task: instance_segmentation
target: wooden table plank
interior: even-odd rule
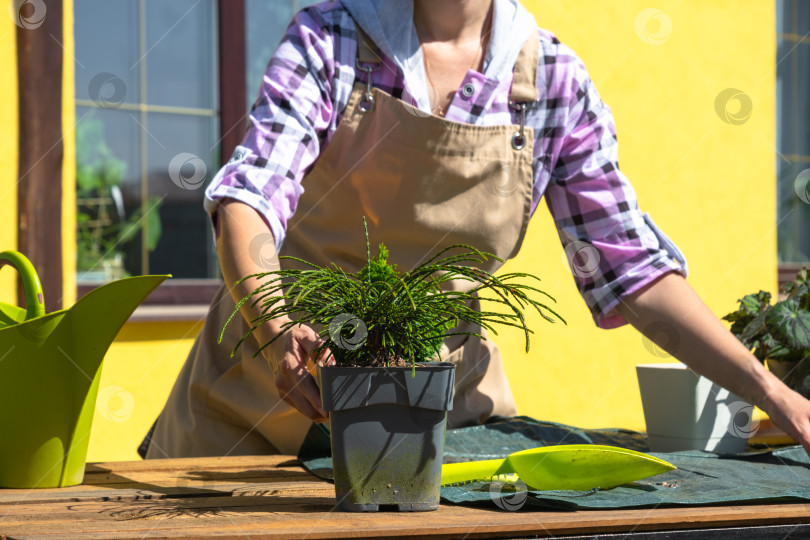
[[[572,512],[510,512],[464,507],[442,506],[438,511],[429,513],[407,513],[389,512],[366,514],[353,514],[329,511],[334,502],[334,497],[301,496],[284,500],[275,499],[267,503],[249,498],[175,500],[79,503],[52,510],[44,522],[41,516],[21,514],[0,519],[0,532],[11,535],[76,536],[105,534],[116,537],[154,535],[195,538],[205,534],[270,535],[292,538],[344,538],[405,537],[434,538],[460,536],[471,538],[517,535],[549,536],[554,535],[688,529],[692,528],[799,523],[807,523],[809,505],[777,505],[766,507],[725,507],[720,513],[714,508],[667,509]]]
[[[95,464],[89,466],[85,485],[57,490],[0,490],[0,536],[103,538],[153,537],[192,538],[208,535],[297,538],[370,538],[374,537],[475,538],[517,536],[551,536],[585,534],[810,523],[810,504],[753,505],[562,512],[542,511],[506,512],[494,506],[479,508],[443,505],[436,512],[416,513],[383,512],[363,514],[336,512],[333,486],[302,471],[287,456],[243,457]]]

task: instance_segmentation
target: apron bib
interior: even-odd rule
[[[366,71],[365,80],[356,84],[335,134],[303,182],[305,190],[288,228],[281,255],[292,255],[323,266],[332,262],[354,273],[367,262],[361,219],[367,217],[372,254],[381,242],[391,250],[389,261],[403,271],[413,268],[448,245],[464,243],[495,254],[505,260],[517,254],[528,226],[532,196],[532,130],[523,126],[475,126],[428,115],[370,85],[370,74],[381,66],[379,57],[367,37],[358,29],[358,71]],[[220,346],[216,344],[217,334],[236,305],[223,285],[213,301],[211,310],[155,428],[147,457],[284,453],[296,454],[312,422],[277,397],[272,370],[261,355],[253,356],[259,346],[253,337],[245,341],[232,359],[229,352],[249,327],[241,316],[231,322]],[[454,335],[445,341],[443,360],[456,363],[454,407],[448,414],[448,428],[481,423],[493,415],[513,416],[517,412],[496,345],[490,341]],[[510,101],[519,105],[537,99],[535,79],[538,62],[538,39],[535,34],[525,44],[514,67]],[[492,273],[502,265],[493,259],[484,268]],[[458,329],[486,334],[482,328],[463,325]]]

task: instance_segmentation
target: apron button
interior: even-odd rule
[[[468,98],[472,96],[475,92],[475,86],[471,83],[466,83],[468,84],[464,84],[462,88],[462,92],[463,96]]]

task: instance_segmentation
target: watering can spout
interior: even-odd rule
[[[65,312],[62,319],[50,334],[44,342],[52,341],[61,357],[52,357],[51,362],[64,362],[66,356],[70,356],[73,361],[89,377],[98,370],[107,351],[121,328],[141,302],[169,276],[139,276],[118,280],[104,285],[90,292],[83,297],[72,307]]]
[[[88,293],[69,309],[44,314],[44,308],[32,311],[30,302],[41,298],[41,288],[36,295],[27,289],[34,281],[26,278],[27,268],[19,263],[20,254],[4,251],[0,256],[0,265],[14,255],[12,263],[22,273],[28,310],[0,303],[0,404],[0,433],[4,442],[0,447],[0,487],[60,487],[82,482],[90,430],[104,356],[118,332],[138,305],[169,276],[139,276],[108,283]]]

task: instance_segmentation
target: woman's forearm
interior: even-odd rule
[[[217,238],[216,245],[224,281],[236,303],[259,286],[262,282],[254,276],[237,285],[233,285],[240,279],[246,276],[279,268],[279,263],[271,230],[258,212],[245,204],[234,200],[225,200],[218,210],[219,234]],[[260,343],[267,343],[277,335],[281,326],[286,320],[276,319],[262,325],[257,331],[257,337]],[[242,306],[241,311],[246,320],[250,321],[261,315],[261,305],[251,307],[249,302]],[[252,243],[256,249],[261,247],[261,253],[251,253]],[[259,237],[259,242],[253,242]]]
[[[252,208],[237,201],[227,201],[217,210],[220,230],[217,240],[217,250],[225,282],[236,302],[257,288],[263,282],[257,278],[250,278],[235,286],[236,281],[246,276],[280,268],[272,233],[262,217]],[[284,336],[262,350],[264,355],[274,373],[276,390],[281,399],[315,422],[327,419],[327,414],[322,408],[318,386],[307,368],[309,360],[325,363],[328,358],[329,350],[322,350],[319,357],[315,358],[315,352],[322,343],[317,334],[310,328],[300,325],[294,325],[285,332]],[[260,344],[267,344],[281,334],[282,326],[290,320],[286,317],[279,317],[261,325],[254,333]],[[248,322],[261,315],[261,306],[251,307],[251,302],[246,302],[240,310]]]
[[[619,305],[618,310],[628,321],[648,338],[694,370],[734,393],[763,408],[767,406],[768,399],[774,392],[787,391],[786,387],[774,376],[732,335],[679,274],[670,273],[626,299]]]

